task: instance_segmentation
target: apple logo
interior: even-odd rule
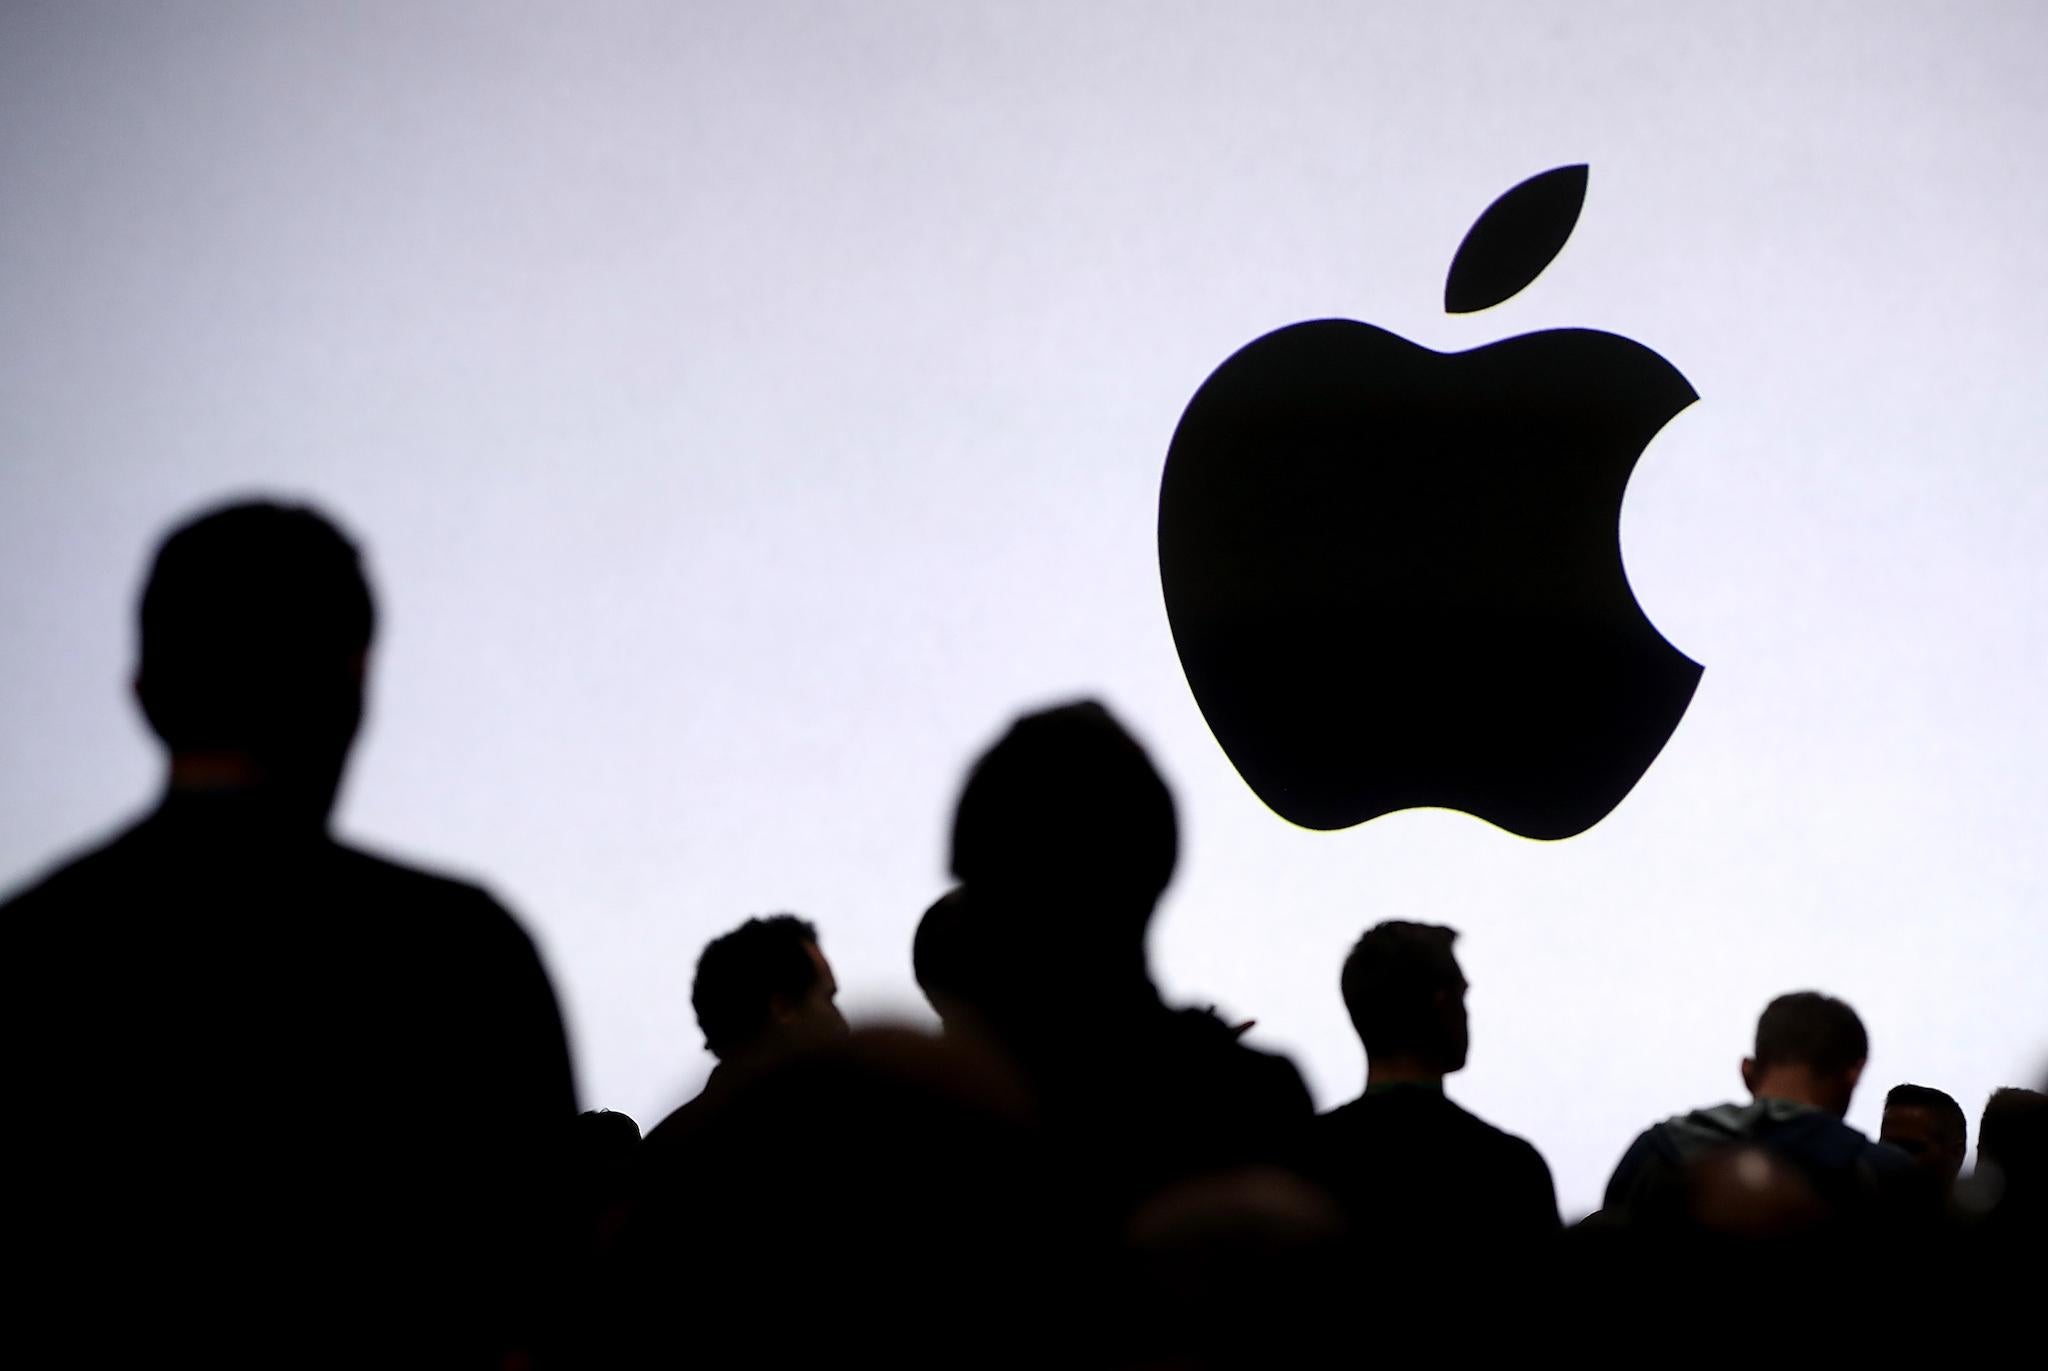
[[[1366,323],[1328,318],[1285,326],[1252,342],[1221,364],[1190,400],[1171,442],[1160,491],[1159,556],[1166,611],[1189,685],[1221,747],[1254,792],[1280,816],[1308,828],[1333,831],[1413,806],[1458,809],[1525,837],[1552,840],[1579,834],[1610,813],[1648,769],[1686,711],[1702,670],[1659,635],[1634,598],[1622,564],[1618,525],[1626,483],[1646,444],[1697,397],[1688,381],[1660,355],[1625,337],[1587,329],[1555,329],[1441,354]],[[1489,308],[1527,286],[1564,246],[1584,200],[1586,166],[1545,171],[1505,193],[1478,218],[1452,261],[1444,301],[1453,314]]]

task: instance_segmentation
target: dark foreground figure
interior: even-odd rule
[[[958,803],[952,838],[952,869],[964,886],[952,915],[949,1012],[969,1018],[1017,1067],[1043,1111],[1045,1125],[1089,1162],[1109,1212],[1122,1214],[1166,1185],[1226,1168],[1282,1162],[1313,1114],[1312,1100],[1291,1061],[1241,1044],[1238,1031],[1210,1011],[1164,1004],[1151,978],[1147,942],[1152,917],[1178,863],[1178,821],[1172,796],[1144,750],[1101,705],[1085,702],[1022,717],[973,766]]]
[[[327,820],[360,716],[373,610],[353,547],[327,522],[306,509],[252,503],[220,510],[177,531],[160,550],[143,601],[138,699],[170,755],[168,786],[156,810],[107,844],[63,866],[0,909],[9,942],[5,1036],[17,1173],[32,1179],[6,1238],[18,1309],[6,1336],[21,1365],[57,1350],[77,1364],[183,1361],[298,1365],[371,1356],[377,1364],[491,1365],[513,1344],[537,1279],[535,1185],[543,1156],[575,1114],[569,1059],[553,992],[532,946],[512,916],[481,889],[388,862],[334,841]]]

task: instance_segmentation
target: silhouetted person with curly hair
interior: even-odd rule
[[[568,1051],[549,978],[521,925],[483,889],[384,860],[334,839],[328,820],[360,720],[375,613],[355,547],[324,517],[305,507],[251,501],[218,508],[176,529],[158,551],[142,598],[136,698],[169,757],[162,799],[142,821],[43,878],[4,907],[13,988],[5,998],[17,1141],[40,1183],[10,1235],[14,1270],[32,1272],[26,1319],[57,1323],[67,1357],[200,1355],[211,1363],[305,1364],[375,1350],[378,1357],[486,1365],[515,1340],[541,1218],[526,1201],[575,1105]],[[105,1115],[102,1128],[72,1127],[81,1098]]]
[[[737,1082],[805,1051],[846,1035],[848,1026],[836,1003],[838,988],[832,968],[822,952],[817,928],[811,922],[786,913],[749,920],[709,943],[699,957],[692,988],[692,1003],[706,1047],[718,1061],[700,1094],[671,1113],[649,1133],[640,1156],[644,1168],[680,1165],[667,1154],[683,1146],[723,1104]]]

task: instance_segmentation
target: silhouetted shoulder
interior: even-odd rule
[[[1337,1193],[1354,1215],[1398,1228],[1433,1225],[1523,1233],[1557,1229],[1559,1225],[1553,1178],[1534,1145],[1481,1119],[1429,1087],[1398,1087],[1375,1091],[1318,1117],[1313,1125],[1305,1170]]]
[[[1172,1016],[1173,1032],[1185,1050],[1198,1061],[1207,1060],[1216,1070],[1219,1082],[1249,1098],[1268,1118],[1306,1120],[1315,1114],[1312,1098],[1295,1064],[1285,1056],[1244,1045],[1235,1029],[1209,1009],[1181,1009]]]
[[[1331,1110],[1317,1119],[1318,1129],[1338,1139],[1353,1133],[1379,1134],[1391,1131],[1439,1139],[1455,1139],[1461,1146],[1505,1158],[1533,1158],[1540,1164],[1540,1154],[1524,1139],[1492,1125],[1435,1090],[1398,1088],[1369,1094]]]
[[[0,918],[10,922],[82,900],[92,899],[128,866],[124,858],[128,849],[136,844],[143,825],[138,823],[118,831],[115,835],[75,849],[10,888],[0,889]],[[9,932],[17,933],[23,930],[10,927]]]
[[[336,846],[331,861],[332,890],[362,922],[338,921],[331,934],[336,944],[355,944],[364,925],[379,930],[378,953],[409,961],[408,979],[421,990],[420,1013],[441,1021],[439,1037],[479,1064],[493,1063],[504,1079],[475,1086],[494,1085],[504,1099],[566,1118],[574,1115],[574,1094],[558,1003],[538,952],[520,921],[489,891],[465,880],[416,868],[354,847]]]
[[[433,910],[452,930],[501,941],[508,948],[530,943],[522,927],[508,909],[491,892],[465,879],[409,865],[359,848],[338,844],[333,851],[334,876],[346,886],[367,893],[374,892],[404,908],[422,911]]]

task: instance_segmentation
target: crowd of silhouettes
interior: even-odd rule
[[[907,954],[942,1030],[848,1026],[820,927],[790,913],[749,919],[704,948],[690,996],[715,1068],[701,1093],[647,1130],[615,1111],[578,1113],[567,1044],[549,979],[519,923],[483,890],[374,857],[333,839],[328,817],[359,721],[376,613],[354,547],[311,509],[251,500],[183,525],[160,548],[142,598],[136,697],[170,759],[163,799],[145,818],[8,901],[17,1176],[11,1238],[17,1351],[61,1346],[66,1364],[608,1366],[848,1364],[1163,1368],[1357,1363],[1435,1343],[1578,1346],[1641,1319],[1739,1306],[1750,1331],[1798,1326],[1831,1289],[1977,1299],[2041,1275],[2048,1096],[2000,1089],[1983,1108],[1971,1172],[1965,1109],[1928,1085],[1892,1087],[1876,1142],[1843,1121],[1871,1054],[1864,1023],[1847,1003],[1807,990],[1768,1003],[1740,1069],[1751,1098],[1677,1114],[1643,1131],[1619,1158],[1599,1213],[1567,1227],[1538,1149],[1456,1105],[1444,1090],[1472,1047],[1453,929],[1392,920],[1365,929],[1335,979],[1369,1063],[1363,1095],[1320,1115],[1292,1062],[1244,1043],[1244,1025],[1162,1000],[1148,966],[1147,929],[1180,855],[1174,799],[1144,750],[1101,705],[1084,702],[1023,716],[971,767],[954,812],[950,889],[926,910]],[[119,1091],[113,1118],[87,1122],[61,1104],[87,1083]]]

